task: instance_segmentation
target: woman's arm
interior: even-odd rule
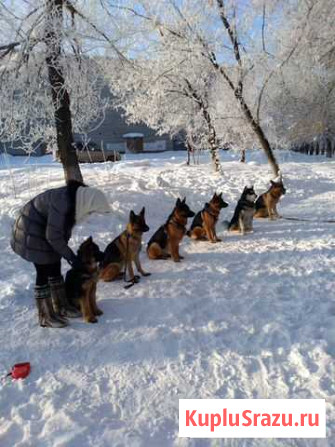
[[[76,257],[74,253],[68,245],[68,242],[66,238],[66,234],[68,229],[66,227],[67,221],[66,223],[67,207],[65,202],[59,200],[49,204],[47,224],[46,231],[46,238],[48,242],[56,252],[64,258],[70,263],[72,263]]]

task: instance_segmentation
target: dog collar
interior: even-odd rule
[[[244,200],[240,201],[241,205],[242,203],[244,207],[245,206],[252,208],[255,206],[255,202],[251,202],[246,200]]]
[[[177,221],[176,222],[173,218],[168,221],[168,224],[171,224],[180,229],[183,230],[184,235],[186,232],[186,227],[178,222]]]
[[[204,213],[204,211],[206,212],[217,220],[219,215],[219,212],[217,215],[213,213],[209,204],[206,204],[203,210]]]

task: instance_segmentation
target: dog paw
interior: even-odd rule
[[[103,311],[101,309],[97,308],[95,312],[96,317],[97,316],[99,316],[103,315]]]
[[[218,238],[216,238],[216,242],[222,242],[222,239]]]
[[[185,257],[180,255],[179,257],[181,260],[184,259],[184,258]]]
[[[85,320],[87,323],[97,323],[98,321],[98,319],[94,316],[92,317],[90,317]]]
[[[144,272],[143,271],[142,276],[147,277],[151,275],[152,274],[148,272]]]
[[[181,262],[181,259],[180,258],[176,258],[172,260],[175,262]]]

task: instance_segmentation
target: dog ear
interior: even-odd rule
[[[140,215],[144,217],[145,211],[145,207],[143,207],[140,213]]]
[[[91,235],[87,240],[87,242],[92,243],[93,241],[93,239]]]
[[[176,205],[177,207],[180,206],[181,202],[179,197],[176,202]]]
[[[222,197],[222,193],[223,195],[222,191],[219,195],[219,197],[223,198]]]
[[[184,205],[186,201],[186,197],[184,197],[184,200],[183,198],[182,202]]]
[[[129,219],[131,223],[133,222],[135,218],[135,214],[133,210],[130,211]]]
[[[273,185],[273,186],[277,184],[272,180],[270,180],[271,185]]]

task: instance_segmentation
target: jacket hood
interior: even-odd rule
[[[79,223],[86,218],[89,214],[94,213],[102,213],[100,214],[109,213],[111,209],[106,196],[102,191],[96,188],[92,187],[79,187],[76,193],[76,201],[75,222]]]

